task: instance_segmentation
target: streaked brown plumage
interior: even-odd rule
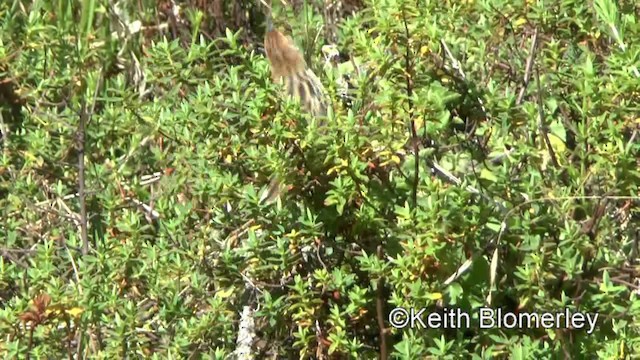
[[[267,57],[270,63],[271,69],[272,80],[283,84],[288,94],[294,98],[299,100],[304,110],[316,117],[326,116],[327,110],[325,90],[322,84],[312,70],[308,68],[303,56],[299,49],[294,45],[292,40],[275,29],[269,29],[266,34],[264,44]]]
[[[315,117],[325,117],[327,113],[326,91],[319,79],[307,65],[301,52],[294,44],[291,38],[274,29],[269,14],[267,22],[267,31],[264,42],[265,52],[271,68],[271,77],[274,82],[283,84],[288,95],[299,101],[303,110]],[[276,174],[271,179],[267,189],[260,198],[260,203],[270,203],[276,200],[286,188],[280,180],[280,176]]]

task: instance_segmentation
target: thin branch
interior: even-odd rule
[[[128,197],[124,200],[128,200],[132,202],[136,205],[140,207],[144,210],[146,215],[148,215],[151,219],[156,220],[160,218],[160,214],[150,205],[148,205],[136,199],[131,197]]]
[[[531,72],[537,51],[538,33],[538,29],[536,28],[532,37],[530,51],[526,63],[525,73],[523,81],[523,85],[520,91],[516,101],[516,105],[521,105],[524,95],[529,83],[531,75]]]
[[[441,45],[450,61],[451,61],[451,67],[458,72],[460,76],[463,80],[467,81],[466,75],[464,71],[460,62],[453,55],[444,39],[440,40]],[[480,97],[476,97],[476,99],[480,105],[482,110],[484,114],[487,119],[489,118],[483,101]]]
[[[405,11],[403,7],[402,13],[406,39],[405,64],[405,71],[406,89],[409,112],[410,126],[414,156],[415,158],[412,197],[414,208],[417,208],[417,193],[419,181],[419,142],[414,118],[413,91],[412,76],[413,70],[410,41],[411,36],[409,30]]]
[[[537,97],[538,119],[538,126],[548,151],[552,163],[555,168],[559,168],[559,164],[554,150],[548,136],[548,129],[545,120],[545,115],[542,103],[542,93],[540,83],[540,78],[539,73],[536,67],[536,83],[538,96]]]
[[[77,135],[78,165],[78,195],[80,207],[80,220],[82,247],[82,254],[87,255],[89,251],[89,247],[87,227],[87,214],[85,194],[85,163],[84,159],[85,155],[85,149],[86,131],[85,126],[89,123],[94,112],[97,96],[102,84],[103,71],[100,69],[98,80],[96,84],[90,110],[88,107],[86,96],[83,95]]]
[[[75,193],[68,194],[60,198],[54,198],[40,201],[30,206],[42,211],[51,211],[43,207],[46,206],[53,206],[54,203],[58,203],[63,202],[67,200],[78,198],[79,194],[77,192]],[[166,176],[161,172],[154,172],[153,174],[140,176],[139,181],[139,185],[149,185],[154,183],[160,181],[163,176]],[[8,216],[14,216],[20,213],[19,209],[18,211],[14,211],[8,214]],[[93,193],[94,195],[95,191],[85,191],[85,196]],[[76,221],[79,219],[71,217],[66,217],[71,220]],[[123,184],[124,188],[129,188],[128,184]]]
[[[439,176],[446,181],[461,187],[463,181],[457,177],[434,161],[427,160],[429,167]],[[474,194],[479,195],[487,201],[494,204],[503,214],[507,211],[505,206],[497,201],[491,198],[487,195],[479,190],[470,185],[464,187],[467,192]]]
[[[0,257],[1,257],[10,262],[12,262],[21,267],[25,269],[29,269],[29,265],[21,260],[22,259],[17,256],[12,254],[12,252],[22,253],[26,253],[30,254],[35,253],[35,250],[17,249],[12,249],[0,248]]]
[[[69,257],[73,270],[79,295],[83,295],[81,294],[83,293],[78,271],[73,255],[68,247],[65,245],[64,247]]]
[[[82,246],[82,252],[83,256],[87,255],[89,251],[89,247],[87,229],[87,215],[85,193],[85,164],[84,160],[85,152],[85,126],[88,121],[89,116],[86,99],[83,95],[82,105],[77,136],[78,164],[78,195],[80,207],[80,222]]]
[[[380,359],[385,360],[388,358],[387,341],[387,330],[384,321],[384,306],[385,302],[384,295],[384,287],[385,285],[384,278],[381,274],[377,284],[376,303],[376,312],[378,325],[379,329],[380,345]],[[377,250],[377,254],[379,259],[384,260],[384,255],[383,251],[382,246],[378,246]]]

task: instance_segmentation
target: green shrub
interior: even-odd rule
[[[333,67],[321,57],[323,16],[306,3],[301,12],[276,7],[279,23],[286,23],[330,93],[334,109],[325,128],[320,128],[270,81],[269,66],[255,40],[262,37],[263,17],[257,4],[224,9],[224,16],[241,16],[249,25],[211,41],[208,31],[221,25],[195,5],[185,3],[178,19],[172,19],[154,2],[58,1],[2,2],[0,38],[0,236],[4,239],[0,259],[0,351],[8,358],[111,358],[132,357],[228,358],[236,348],[243,308],[255,309],[254,357],[278,356],[296,358],[376,358],[381,354],[397,358],[587,357],[624,358],[639,352],[637,254],[638,231],[640,39],[636,4],[609,0],[516,2],[498,1],[367,1],[358,12],[341,20],[336,46],[349,60]],[[425,314],[456,308],[474,314],[483,306],[514,312],[577,311],[600,314],[594,333],[579,329],[479,329],[476,317],[468,329],[392,329],[387,315],[396,307],[427,309]],[[281,174],[288,188],[273,205],[259,201],[274,173]],[[140,19],[146,29],[123,31],[118,16],[127,24]],[[346,77],[350,107],[344,107],[339,95]],[[86,242],[83,233],[83,211],[86,216]]]

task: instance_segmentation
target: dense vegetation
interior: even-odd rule
[[[262,53],[265,11],[257,1],[183,1],[178,9],[169,1],[52,0],[0,1],[0,353],[7,358],[229,358],[353,358],[549,358],[576,357],[625,358],[640,353],[638,256],[640,161],[640,6],[634,0],[448,1],[367,0],[362,3],[327,1],[341,6],[322,11],[325,2],[273,3],[275,24],[291,34],[330,93],[333,111],[323,129],[270,81],[269,66]],[[511,312],[576,311],[600,314],[593,334],[581,329],[479,329],[476,324],[464,329],[392,329],[387,316],[394,307],[425,309],[429,313],[456,307],[472,314],[482,305]],[[276,202],[259,201],[274,172],[283,175],[289,188]],[[238,348],[248,341],[252,355],[239,355]]]

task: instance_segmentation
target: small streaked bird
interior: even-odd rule
[[[294,44],[291,38],[287,37],[279,31],[273,28],[271,21],[269,20],[267,26],[267,32],[265,36],[264,45],[265,51],[270,64],[272,81],[283,84],[287,94],[298,100],[305,111],[316,117],[322,117],[327,115],[326,91],[318,78],[307,65],[301,52]]]
[[[288,95],[300,102],[301,109],[317,119],[327,117],[327,98],[325,89],[319,79],[307,65],[301,52],[295,45],[292,39],[274,28],[270,14],[267,18],[267,31],[265,36],[264,45],[266,56],[270,64],[271,76],[273,82],[283,84],[285,90]],[[276,200],[284,188],[277,174],[271,180],[267,189],[260,198],[260,203],[270,203]],[[322,120],[318,123],[322,126]]]

